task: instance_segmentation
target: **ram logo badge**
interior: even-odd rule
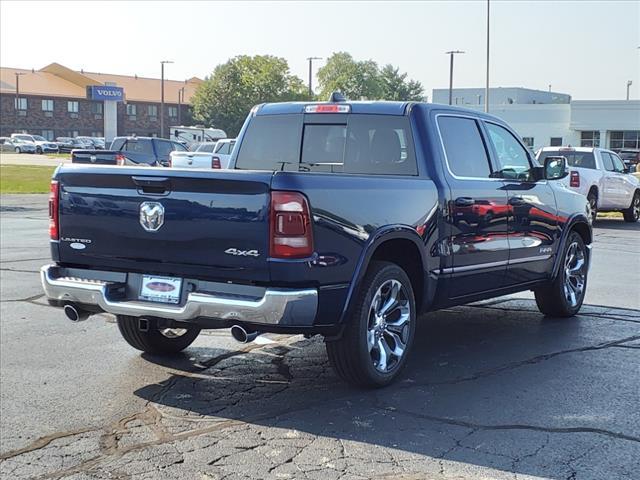
[[[146,231],[155,232],[161,228],[164,223],[164,209],[163,205],[157,202],[143,202],[140,206],[140,211],[139,220],[141,225]]]
[[[256,250],[241,250],[234,248],[229,248],[223,252],[230,255],[239,256],[244,256],[259,257],[260,253]]]

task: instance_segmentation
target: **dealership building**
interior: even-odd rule
[[[490,88],[489,93],[489,113],[503,119],[513,127],[528,145],[535,149],[545,146],[597,146],[617,151],[621,149],[640,149],[640,100],[574,100],[567,94],[522,88]],[[454,88],[452,92],[452,104],[479,110],[484,110],[485,88]],[[449,99],[449,89],[433,89],[433,102],[447,104]]]
[[[0,68],[0,136],[7,136],[13,133],[27,133],[41,135],[49,140],[65,136],[74,137],[78,135],[108,137],[119,135],[159,136],[161,128],[161,79],[154,78],[76,71],[55,62],[41,69]],[[164,80],[164,118],[165,136],[169,136],[169,126],[190,123],[190,101],[198,85],[203,81],[195,77],[184,81]]]

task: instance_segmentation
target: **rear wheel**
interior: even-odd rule
[[[592,224],[595,222],[597,215],[597,201],[598,197],[596,192],[592,191],[588,194],[587,198],[589,206],[590,211],[590,215],[589,220]]]
[[[194,327],[187,329],[178,328],[176,329],[161,329],[157,328],[157,323],[153,320],[147,320],[147,330],[140,330],[140,319],[136,317],[119,315],[117,318],[118,327],[122,336],[132,347],[145,352],[155,354],[172,354],[177,353],[185,349],[196,339],[200,332],[200,328]]]
[[[36,149],[36,153],[38,154],[42,154],[43,153],[42,148],[38,146]]]
[[[18,147],[16,147],[15,150],[15,152],[19,154],[21,153],[21,149]]]
[[[402,268],[395,264],[386,262],[373,262],[366,275],[361,288],[357,295],[354,313],[339,340],[327,341],[326,346],[329,359],[336,373],[344,380],[355,385],[369,387],[380,387],[391,383],[398,375],[404,366],[414,338],[416,323],[416,315],[414,295],[410,280]]]
[[[622,211],[625,222],[637,222],[640,218],[640,192],[636,192],[634,196],[631,204],[629,208],[623,211]]]
[[[585,244],[581,236],[575,231],[569,234],[563,254],[560,270],[555,280],[547,285],[534,290],[536,302],[540,312],[547,316],[560,317],[570,317],[578,313],[582,305],[586,291],[588,268],[588,256]]]

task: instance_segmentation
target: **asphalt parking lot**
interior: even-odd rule
[[[170,360],[138,354],[121,340],[112,316],[102,315],[74,325],[44,302],[37,272],[48,259],[46,195],[2,196],[1,206],[0,441],[0,477],[9,479],[48,478],[321,479],[400,479],[508,478],[599,479],[640,478],[640,224],[629,225],[619,220],[601,220],[596,223],[594,257],[585,304],[579,317],[566,320],[543,319],[529,293],[429,314],[421,322],[413,354],[401,381],[385,390],[359,391],[340,383],[329,368],[321,340],[271,335],[245,347],[232,341],[226,330],[204,333],[185,354]]]

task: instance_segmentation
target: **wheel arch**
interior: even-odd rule
[[[591,258],[591,245],[593,241],[593,237],[592,228],[588,221],[587,217],[583,214],[573,214],[567,221],[563,229],[558,250],[557,251],[552,274],[552,278],[555,279],[560,269],[562,254],[566,246],[566,243],[571,232],[577,232],[582,238],[587,248],[588,257],[589,263]]]
[[[353,301],[358,290],[361,286],[365,275],[372,261],[388,261],[397,264],[404,269],[411,281],[416,302],[417,312],[421,311],[426,298],[425,289],[425,270],[426,262],[423,241],[416,231],[410,227],[401,225],[394,225],[380,229],[370,236],[369,240],[365,245],[352,278],[341,317],[340,323],[346,322],[353,308]]]

